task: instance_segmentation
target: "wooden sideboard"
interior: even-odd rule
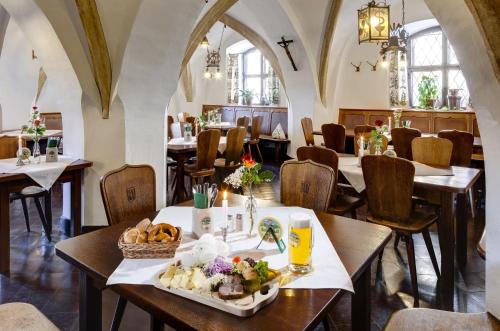
[[[476,137],[480,137],[476,116],[474,111],[450,111],[428,110],[403,109],[401,120],[411,120],[411,127],[419,129],[424,133],[437,133],[442,130],[449,129],[453,129],[470,132]],[[355,109],[339,108],[339,124],[343,124],[348,129],[352,129],[357,125],[374,125],[376,120],[383,120],[385,124],[388,124],[388,117],[393,115],[393,111],[389,109]]]
[[[239,118],[245,116],[249,117],[251,119],[255,116],[263,116],[263,122],[261,132],[262,136],[270,136],[279,123],[282,127],[284,132],[288,137],[288,109],[285,107],[261,106],[254,105],[250,106],[238,105],[202,105],[202,111],[205,116],[207,112],[214,109],[221,109],[222,119],[223,122],[229,122],[234,123]]]

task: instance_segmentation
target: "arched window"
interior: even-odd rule
[[[466,107],[470,101],[469,91],[458,61],[452,46],[440,27],[433,27],[414,34],[410,37],[408,63],[408,77],[410,96],[410,105],[414,107],[419,107],[419,96],[418,85],[423,76],[432,76],[436,77],[438,84],[438,91],[439,105],[447,105],[448,89],[461,89],[460,94],[462,97],[461,106]]]

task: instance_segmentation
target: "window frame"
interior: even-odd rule
[[[441,71],[442,76],[441,99],[442,105],[447,104],[447,97],[449,88],[448,79],[449,70],[461,70],[460,64],[450,64],[448,54],[448,45],[449,41],[441,26],[434,26],[417,32],[411,35],[409,38],[407,59],[408,63],[407,71],[408,77],[407,76],[408,84],[410,107],[418,107],[413,100],[413,86],[412,73],[416,72],[435,71]],[[440,65],[415,66],[412,64],[413,60],[413,40],[433,32],[441,32],[442,42],[442,61]],[[469,103],[469,100],[465,101]]]
[[[263,55],[258,48],[254,47],[241,53],[242,63],[242,86],[244,91],[247,85],[246,78],[260,78],[261,81],[259,95],[259,99],[261,98],[264,92],[264,81],[269,78],[270,75],[264,72],[265,61],[268,61]],[[247,74],[246,70],[247,64],[247,55],[255,51],[259,52],[261,57],[260,66],[260,74]],[[257,103],[252,102],[252,105],[258,104],[260,101],[258,99]]]

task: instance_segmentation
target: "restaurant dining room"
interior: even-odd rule
[[[433,331],[500,330],[500,165],[500,0],[0,0],[0,331],[198,330]]]

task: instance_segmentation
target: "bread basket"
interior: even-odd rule
[[[175,255],[175,253],[181,242],[183,233],[181,227],[176,227],[179,234],[177,240],[163,243],[163,242],[134,243],[124,243],[124,235],[129,229],[123,232],[119,239],[118,246],[121,250],[124,258],[133,259],[160,259],[173,258]]]

